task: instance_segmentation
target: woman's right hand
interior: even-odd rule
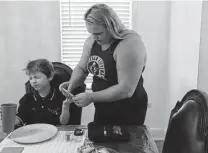
[[[60,84],[59,89],[63,95],[67,98],[71,96],[73,95],[71,93],[70,95],[72,88],[72,87],[70,83],[68,82],[62,82],[64,83]]]
[[[66,89],[67,91],[69,84],[68,80],[67,82],[64,82],[59,85],[59,90],[62,91],[62,88]]]

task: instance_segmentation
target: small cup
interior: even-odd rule
[[[14,129],[16,114],[17,104],[12,103],[8,103],[6,104],[2,104],[1,107],[1,111],[2,127],[2,132],[7,134],[11,133]]]

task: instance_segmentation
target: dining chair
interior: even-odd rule
[[[162,153],[208,153],[208,99],[208,95],[204,92],[199,90],[193,89],[186,93],[182,100],[177,102],[176,106],[174,108],[171,112],[171,113],[167,130],[164,142],[163,149]]]
[[[52,86],[53,86],[57,89],[59,89],[59,85],[64,82],[69,81],[70,78],[73,71],[69,66],[63,63],[57,62],[52,62],[52,63],[54,67],[54,71],[55,71],[53,79],[51,82]],[[75,105],[76,104],[71,104],[74,105],[71,107],[70,114],[70,119],[68,123],[68,125],[80,125],[81,123],[82,108]],[[83,84],[76,88],[73,92],[77,94],[83,92],[85,92],[86,86],[84,83]],[[33,89],[29,82],[28,80],[25,84],[25,87],[26,93],[29,93],[34,91],[34,87]]]

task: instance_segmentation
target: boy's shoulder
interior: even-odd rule
[[[32,101],[34,98],[32,93],[26,93],[20,100],[19,102],[20,104],[30,101]]]
[[[56,97],[64,97],[64,96],[59,89],[60,88],[55,88],[55,93]]]

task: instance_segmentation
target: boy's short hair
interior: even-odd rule
[[[29,73],[41,72],[47,76],[48,78],[53,77],[54,73],[54,69],[53,64],[46,59],[38,59],[30,61],[29,61],[25,69],[23,70],[25,70],[27,75],[31,74]]]

